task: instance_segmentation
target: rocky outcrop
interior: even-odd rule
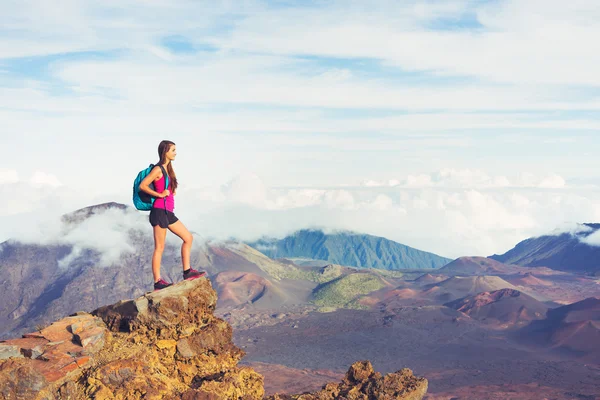
[[[406,400],[421,400],[427,392],[428,383],[426,379],[415,377],[410,369],[403,369],[394,373],[383,376],[379,373],[374,371],[370,361],[360,361],[352,365],[341,383],[329,383],[324,386],[321,391],[296,395],[275,395],[267,398],[270,400],[326,400],[333,399],[366,400],[376,399],[381,400],[401,399]]]
[[[231,325],[214,315],[217,296],[208,279],[202,278],[191,281],[184,281],[161,291],[148,293],[136,299],[124,301],[97,309],[91,313],[79,312],[20,338],[0,342],[0,399],[202,399],[211,400],[240,399],[248,400],[264,398],[263,377],[249,367],[237,367],[245,352],[233,344]],[[352,366],[341,384],[326,384],[320,392],[293,396],[273,397],[271,399],[421,399],[427,390],[426,379],[414,377],[408,369],[384,376],[374,372],[369,362],[360,362]]]

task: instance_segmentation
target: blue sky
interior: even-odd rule
[[[446,1],[244,1],[240,2],[164,1],[63,1],[60,8],[40,0],[7,2],[0,17],[0,136],[9,149],[0,163],[0,184],[18,186],[26,198],[16,198],[17,210],[32,211],[43,202],[31,200],[30,186],[43,192],[39,199],[55,190],[70,198],[58,204],[82,206],[94,201],[113,199],[128,202],[132,175],[154,159],[158,142],[166,137],[178,143],[177,173],[192,197],[218,202],[237,192],[236,199],[259,210],[302,208],[303,190],[341,190],[367,187],[369,201],[352,192],[355,207],[380,205],[384,191],[393,190],[392,204],[410,211],[415,202],[406,203],[402,190],[447,190],[466,197],[465,190],[480,191],[506,208],[508,216],[520,212],[492,196],[508,199],[517,192],[531,200],[546,189],[565,199],[584,198],[588,205],[572,215],[558,207],[556,218],[535,217],[527,227],[514,225],[464,228],[473,237],[489,234],[485,244],[473,246],[473,251],[507,246],[511,241],[574,220],[590,220],[596,217],[595,198],[598,188],[597,155],[600,151],[600,54],[589,47],[600,34],[600,4],[594,0]],[[379,226],[355,221],[357,228],[394,235],[383,219]],[[278,204],[272,190],[288,190]],[[411,241],[410,233],[395,233],[396,240]],[[546,196],[541,209],[556,201]],[[325,193],[318,204],[330,204]],[[425,225],[431,229],[436,227],[434,218]],[[442,208],[438,219],[449,217]],[[232,185],[243,189],[227,192]],[[349,205],[342,195],[342,207]]]

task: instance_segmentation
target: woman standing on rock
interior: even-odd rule
[[[178,182],[172,164],[176,156],[176,146],[172,141],[162,140],[158,147],[159,162],[143,180],[138,188],[156,198],[151,209],[149,217],[150,224],[153,226],[155,247],[152,259],[152,270],[154,278],[154,291],[159,290],[172,285],[161,278],[160,271],[162,256],[164,251],[167,229],[182,239],[181,253],[184,279],[194,279],[204,276],[205,272],[192,269],[190,265],[190,255],[193,237],[184,225],[174,214],[174,197],[176,193]],[[156,192],[148,186],[153,182]],[[165,187],[167,181],[169,187]]]

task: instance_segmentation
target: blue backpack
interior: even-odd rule
[[[150,211],[156,198],[145,192],[139,190],[139,187],[144,178],[149,175],[152,170],[156,165],[150,163],[149,167],[139,172],[133,183],[133,202],[137,210]],[[165,188],[169,188],[169,177],[162,165],[159,165],[165,178]],[[149,186],[152,190],[156,190],[153,181]]]

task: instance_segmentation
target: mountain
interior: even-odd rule
[[[0,282],[3,286],[0,296],[0,338],[17,335],[77,310],[89,310],[127,298],[139,296],[152,289],[151,259],[153,251],[152,232],[149,225],[147,230],[140,230],[135,223],[125,229],[125,238],[131,245],[131,250],[120,255],[116,261],[104,262],[99,251],[89,248],[76,250],[71,244],[28,244],[10,240],[2,243],[0,254]],[[194,268],[206,270],[210,277],[229,271],[235,271],[232,276],[224,275],[217,280],[217,288],[234,294],[230,297],[223,297],[228,303],[252,303],[261,298],[257,305],[294,303],[308,298],[323,275],[317,272],[307,272],[291,263],[272,260],[247,245],[235,242],[195,243],[192,248],[191,261]],[[117,203],[108,203],[84,208],[63,216],[63,233],[67,235],[90,218],[112,218],[122,220],[147,219],[146,215],[139,213],[131,208]],[[176,282],[182,280],[181,274],[180,249],[177,243],[167,241],[164,252],[161,273],[166,280]],[[248,293],[245,297],[239,292],[260,284],[264,290],[263,295]],[[244,274],[248,277],[235,284],[226,283]],[[117,213],[109,217],[104,216],[108,212]],[[299,279],[304,282],[294,284]]]
[[[528,287],[534,286],[533,287],[539,286],[550,287],[555,286],[555,284],[548,280],[540,278],[531,272],[526,272],[528,273],[518,275],[508,280],[512,284]]]
[[[30,244],[10,240],[1,244],[0,261],[0,281],[4,287],[0,295],[0,339],[17,335],[79,310],[89,310],[127,298],[139,296],[152,289],[151,259],[153,251],[152,231],[146,221],[147,216],[119,203],[106,203],[77,210],[62,217],[61,235],[90,235],[87,228],[124,221],[122,230],[117,232],[127,243],[129,248],[112,261],[104,260],[100,251],[92,248],[77,248],[65,241]],[[250,307],[263,309],[302,305],[314,308],[362,307],[356,301],[369,291],[378,289],[385,279],[400,279],[402,272],[370,269],[354,277],[357,269],[328,263],[322,267],[300,267],[288,260],[273,260],[250,246],[235,241],[205,242],[194,241],[190,260],[194,268],[206,270],[220,296],[219,307]],[[161,269],[161,276],[172,283],[182,280],[179,242],[166,240]],[[337,279],[336,283],[323,285]]]
[[[513,273],[515,269],[518,269],[519,267],[507,265],[492,259],[483,257],[461,257],[440,268],[439,272],[448,275],[492,275]]]
[[[448,279],[450,277],[446,275],[434,274],[426,273],[428,274],[424,274],[413,280],[414,283],[420,285],[429,285],[441,282]]]
[[[521,325],[530,321],[544,318],[548,309],[546,305],[530,296],[513,289],[503,289],[495,291],[481,293],[462,298],[445,304],[446,306],[462,312],[475,319],[484,321],[490,323],[500,324],[506,327],[511,327],[515,325]]]
[[[497,276],[470,276],[466,277],[454,276],[439,283],[432,285],[422,293],[429,296],[433,297],[438,301],[442,301],[447,302],[471,295],[475,295],[484,292],[491,292],[503,289],[511,289],[516,290],[517,288],[508,282]]]
[[[581,301],[568,305],[549,310],[545,319],[534,322],[520,331],[518,337],[522,340],[570,353],[596,363],[600,363],[600,297],[591,297]]]
[[[313,293],[315,304],[322,307],[343,308],[363,308],[357,301],[360,296],[376,291],[389,285],[383,278],[370,273],[354,273],[352,274],[344,275],[331,281],[318,286]]]
[[[232,342],[232,327],[225,321],[213,315],[218,297],[207,278],[181,282],[163,290],[98,308],[90,313],[78,312],[28,334],[21,338],[0,342],[0,392],[2,398],[29,400],[44,398],[76,399],[83,398],[108,399],[167,399],[258,400],[264,398],[264,378],[250,367],[237,365],[246,353]],[[420,400],[426,395],[428,380],[414,376],[407,368],[384,376],[374,371],[369,361],[359,361],[352,364],[341,383],[327,383],[320,391],[302,394],[301,399],[391,398],[409,400]],[[270,400],[295,399],[300,395],[276,395],[265,398]]]
[[[320,260],[325,260],[331,263],[362,268],[371,268],[395,270],[400,269],[423,269],[440,268],[452,260],[431,253],[415,249],[381,237],[347,232],[328,234],[318,230],[301,230],[282,239],[264,238],[248,244],[271,258],[304,258]]]
[[[577,272],[600,275],[600,247],[587,244],[581,241],[600,229],[600,224],[585,223],[580,225],[582,229],[579,233],[564,233],[556,235],[546,235],[527,239],[519,243],[512,249],[501,255],[493,255],[488,257],[503,263],[532,267],[543,266],[562,271]]]

